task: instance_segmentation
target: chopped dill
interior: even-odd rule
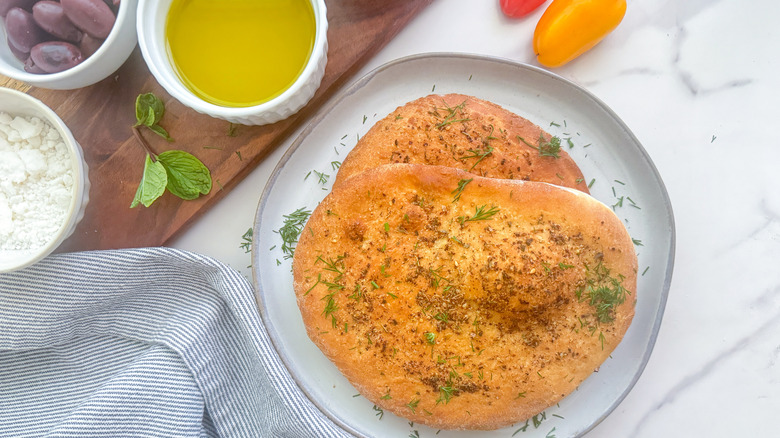
[[[471,155],[467,155],[460,158],[461,162],[463,160],[474,158],[479,158],[472,165],[469,169],[469,171],[473,170],[482,160],[493,153],[493,147],[486,143],[486,148],[483,150],[469,149],[466,151],[471,153]]]
[[[610,275],[610,271],[599,262],[595,269],[589,270],[590,276],[586,282],[587,284],[576,291],[576,295],[580,301],[587,300],[594,309],[596,313],[596,317],[599,323],[609,323],[615,320],[615,308],[624,302],[627,295],[631,293],[622,285],[623,277],[620,275],[616,278]]]
[[[433,318],[437,320],[445,323],[449,321],[449,317],[447,313],[443,312],[438,312]]]
[[[311,214],[311,211],[306,209],[304,206],[291,213],[283,216],[283,226],[274,232],[279,234],[283,242],[281,248],[285,259],[293,258],[295,247],[306,222]]]
[[[329,178],[330,178],[330,175],[323,173],[325,172],[320,172],[316,170],[311,171],[316,175],[318,179],[318,183],[323,184],[323,185],[327,183]],[[307,176],[308,178],[308,173]]]
[[[540,156],[546,156],[555,158],[559,158],[561,149],[560,138],[554,136],[550,138],[550,140],[545,139],[544,135],[540,134],[538,141],[538,145],[536,146],[533,145],[520,136],[517,136],[518,139],[530,147],[537,150]]]
[[[245,250],[245,254],[251,252],[251,247],[253,239],[253,228],[250,227],[242,236],[242,238],[243,242],[239,245],[239,247]]]
[[[485,210],[487,204],[481,206],[475,207],[475,211],[474,215],[470,217],[462,216],[458,217],[458,222],[462,225],[466,222],[471,221],[486,220],[490,220],[494,215],[500,211],[499,207],[492,206],[487,210]]]
[[[373,408],[374,412],[375,410],[375,415],[377,416],[379,420],[382,420],[384,413],[383,409],[378,407],[379,406],[374,405]]]
[[[526,432],[527,430],[530,425],[528,420],[527,420],[524,425],[515,431],[512,435],[513,438],[517,433],[522,432]]]
[[[470,179],[462,179],[458,182],[458,186],[455,190],[450,193],[454,195],[453,202],[452,200],[453,203],[458,201],[459,200],[461,195],[465,188],[465,186],[473,180],[473,178],[468,178]]]
[[[451,399],[454,395],[454,393],[459,390],[452,386],[439,386],[439,397],[436,401],[436,404],[443,403],[448,404]]]
[[[458,112],[462,113],[466,103],[464,100],[462,103],[454,107],[446,106],[448,113],[442,122],[437,123],[435,126],[440,129],[450,124],[460,122],[470,121],[470,118],[463,118],[459,119],[457,118]]]
[[[546,420],[546,414],[544,411],[532,417],[532,421],[534,428],[538,428],[542,423],[542,422]]]

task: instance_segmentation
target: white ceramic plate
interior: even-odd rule
[[[614,208],[634,239],[642,242],[637,245],[639,264],[638,302],[634,321],[621,344],[603,366],[558,405],[546,410],[517,435],[524,437],[580,437],[606,417],[630,391],[643,370],[656,339],[672,275],[675,237],[672,209],[662,181],[649,156],[631,132],[607,106],[582,88],[547,71],[501,59],[459,54],[427,54],[400,59],[380,67],[339,94],[321,110],[280,161],[269,180],[259,204],[255,223],[253,261],[257,298],[264,323],[280,355],[295,380],[312,401],[335,422],[357,436],[381,437],[432,436],[436,431],[384,412],[383,417],[357,392],[306,335],[292,288],[291,260],[282,256],[280,235],[276,232],[283,224],[283,216],[303,207],[312,211],[327,194],[336,171],[336,165],[374,123],[407,102],[429,94],[461,93],[492,101],[528,119],[563,139],[562,143],[581,168],[595,197]],[[502,429],[484,432],[442,431],[435,437],[511,437],[525,422]]]

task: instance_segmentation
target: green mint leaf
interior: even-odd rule
[[[136,115],[137,121],[136,126],[140,125],[144,125],[148,126],[155,125],[160,121],[164,113],[164,104],[159,98],[152,93],[145,93],[138,96],[136,100]]]
[[[156,117],[155,112],[153,108],[148,108],[148,112],[145,117],[145,118],[142,123],[143,125],[148,126],[152,126],[156,124]]]
[[[167,182],[167,175],[165,169],[160,161],[152,161],[151,156],[147,154],[142,178],[130,207],[135,208],[139,203],[143,205],[148,208],[152,203],[164,193]]]
[[[208,194],[212,186],[212,180],[209,169],[198,159],[194,156],[186,152],[178,150],[171,150],[159,154],[158,160],[164,167],[167,174],[167,189],[173,194],[185,200],[192,200],[197,198],[202,194]]]
[[[148,126],[148,128],[168,141],[173,141],[166,130],[160,126],[155,124],[153,125]]]

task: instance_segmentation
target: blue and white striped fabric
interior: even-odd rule
[[[153,248],[88,252],[53,255],[29,268],[0,276],[0,437],[348,437],[347,433],[333,424],[300,392],[273,349],[256,309],[252,288],[239,273],[210,258],[173,249]]]

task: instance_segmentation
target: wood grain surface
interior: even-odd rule
[[[149,72],[137,48],[123,66],[112,76],[92,86],[72,91],[59,91],[36,88],[0,76],[0,85],[24,90],[46,103],[65,121],[84,150],[91,183],[90,200],[83,219],[72,236],[57,251],[125,248],[163,245],[194,221],[247,175],[274,149],[287,139],[319,107],[417,14],[434,0],[326,0],[329,21],[328,40],[328,63],[320,88],[307,106],[291,118],[267,126],[237,126],[231,137],[229,122],[202,115],[182,105],[163,90]],[[167,192],[149,208],[141,206],[131,209],[130,205],[142,175],[145,151],[133,136],[131,127],[135,122],[134,104],[137,94],[152,92],[165,101],[166,112],[160,124],[168,130],[175,142],[169,143],[146,129],[144,136],[156,154],[171,149],[186,150],[201,159],[211,171],[214,183],[210,194],[193,201],[183,201]],[[236,230],[237,242],[244,230]]]

